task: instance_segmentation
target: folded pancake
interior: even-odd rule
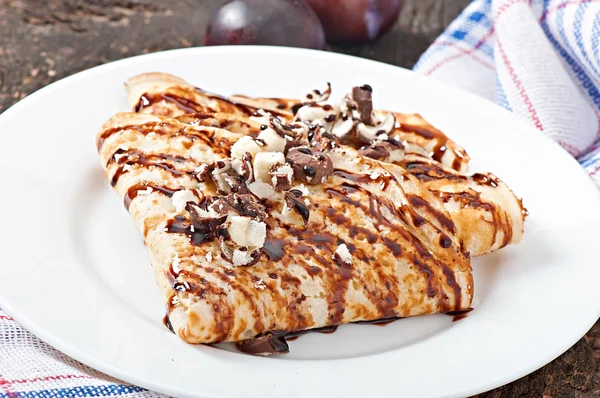
[[[358,321],[465,310],[471,305],[473,286],[469,256],[462,251],[455,226],[441,201],[403,168],[364,157],[355,149],[339,144],[320,128],[310,131],[302,126],[267,116],[256,138],[244,131],[234,132],[212,125],[191,124],[171,117],[139,113],[119,113],[104,124],[96,139],[106,177],[124,202],[144,238],[157,279],[164,296],[172,329],[188,343],[238,342],[271,333],[300,331]],[[204,106],[220,108],[221,104],[207,102]],[[248,121],[251,131],[256,121]]]
[[[226,98],[219,95],[205,91],[190,84],[178,77],[168,74],[155,72],[141,74],[131,78],[126,83],[130,108],[137,112],[169,116],[179,116],[184,114],[220,112],[243,116],[248,116],[257,110],[262,109],[290,121],[303,104],[318,101],[327,101],[331,93],[330,85],[322,92],[315,90],[308,94],[304,100],[281,99],[275,98],[252,98],[241,95],[237,95]],[[396,117],[396,124],[392,133],[399,136],[401,140],[421,146],[427,151],[432,154],[432,158],[441,162],[446,166],[461,172],[465,172],[470,158],[462,147],[448,138],[445,134],[429,124],[419,114],[407,114],[393,113]],[[385,111],[374,111],[378,113],[388,113]]]
[[[388,133],[392,136],[398,136],[399,140],[422,148],[429,157],[447,167],[462,173],[467,170],[470,158],[464,149],[439,130],[430,124],[419,114],[403,114],[391,111],[395,118],[395,123]],[[295,115],[305,102],[299,100],[271,98],[252,98],[241,95],[235,95],[228,98],[233,102],[246,106],[284,113],[289,117]],[[314,89],[310,98],[305,98],[306,102],[311,102],[319,91]],[[380,117],[389,111],[373,110],[374,114]],[[325,92],[328,98],[330,87]]]
[[[343,143],[358,149],[366,156],[403,167],[413,174],[433,193],[440,198],[457,228],[457,234],[463,244],[463,248],[473,256],[485,254],[511,244],[517,244],[522,239],[525,211],[521,202],[503,182],[493,175],[484,174],[466,175],[469,158],[464,149],[418,115],[373,110],[371,99],[371,89],[368,85],[353,89],[352,93],[339,105],[328,102],[331,92],[330,85],[325,91],[313,90],[302,100],[270,98],[252,98],[240,95],[233,96],[226,100],[219,96],[197,89],[178,77],[158,73],[138,75],[127,82],[130,106],[137,111],[161,115],[169,114],[186,123],[225,128],[232,131],[256,137],[260,130],[260,123],[249,121],[247,114],[262,109],[275,113],[288,122],[292,121],[313,122],[328,126],[330,132]]]
[[[414,176],[432,193],[442,199],[445,208],[457,226],[457,234],[463,244],[463,248],[473,256],[479,256],[496,250],[511,244],[516,244],[522,239],[524,219],[526,212],[520,199],[516,197],[507,185],[494,175],[490,173],[477,173],[466,175],[444,167],[429,158],[415,154],[406,154],[402,161],[396,162]]]

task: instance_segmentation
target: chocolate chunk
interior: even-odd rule
[[[251,155],[247,152],[242,159],[226,160],[220,160],[208,166],[210,170],[209,176],[215,185],[219,194],[228,194],[232,192],[237,193],[248,193],[246,181],[251,181],[253,177]],[[207,174],[204,170],[200,170],[197,177],[203,173]]]
[[[305,139],[298,138],[294,138],[294,139],[286,141],[286,145],[284,150],[284,154],[287,154],[292,148],[304,146],[308,146],[310,142],[303,140]],[[309,136],[311,135],[310,131],[309,133],[308,132]]]
[[[219,225],[226,221],[226,216],[209,217],[206,213],[206,209],[202,209],[202,207],[191,202],[188,202],[186,208],[190,215],[192,225],[196,234],[202,234],[203,239],[201,243],[213,240],[216,236],[216,232]]]
[[[321,152],[312,152],[306,148],[292,148],[289,152],[285,160],[291,165],[294,172],[294,177],[303,182],[311,184],[316,184],[324,182],[327,177],[333,173],[333,164],[329,156]]]
[[[313,132],[312,131],[308,133],[308,139],[310,143],[310,147],[314,150],[321,151],[326,151],[336,147],[337,145],[338,139],[331,134],[323,127],[319,126],[317,130]]]
[[[204,164],[200,165],[196,171],[195,176],[200,182],[204,182],[212,171],[214,170],[215,166],[215,165],[211,163],[212,164]]]
[[[283,124],[281,120],[279,118],[275,117],[271,117],[270,120],[270,124],[272,129],[281,137],[285,137],[291,130],[291,128]]]
[[[384,159],[388,157],[389,153],[385,147],[377,144],[373,144],[373,145],[361,147],[359,150],[359,153],[367,157],[378,160]]]
[[[284,195],[287,206],[296,210],[300,214],[306,226],[307,222],[308,223],[310,212],[307,206],[295,198],[303,196],[301,191],[297,190],[292,190],[284,194]],[[301,194],[297,196],[297,192]]]
[[[392,151],[397,150],[401,150],[405,147],[395,139],[391,138],[386,141],[375,141],[370,145],[361,147],[359,151],[362,155],[370,158],[378,160],[382,160],[387,159],[390,155]]]
[[[279,192],[287,190],[291,188],[291,183],[286,174],[275,174],[273,175],[274,181],[274,189]]]
[[[224,198],[224,199],[230,206],[242,216],[251,217],[256,219],[262,221],[267,218],[267,214],[263,205],[257,202],[253,195],[249,194],[231,194]]]
[[[275,165],[269,173],[271,177],[274,189],[279,192],[290,190],[293,176],[293,170],[290,165]]]
[[[240,342],[236,344],[236,348],[240,351],[248,354],[264,356],[274,354],[284,354],[289,352],[289,347],[286,341],[283,333],[277,332],[270,332],[263,336],[253,339]]]
[[[238,193],[248,193],[248,190],[243,178],[244,177],[238,176],[233,176],[229,174],[224,174],[223,179],[227,184],[228,185],[231,192]]]
[[[353,87],[352,92],[352,99],[356,104],[358,114],[361,122],[367,125],[372,125],[372,88],[365,86],[360,87]]]
[[[253,160],[252,155],[248,152],[246,152],[241,159],[232,159],[232,167],[237,174],[242,178],[244,182],[248,184],[254,181],[253,166]]]
[[[235,194],[231,194],[227,196],[214,196],[210,198],[206,202],[206,207],[209,212],[215,217],[225,217],[231,212],[236,212],[235,208],[232,205],[227,199],[229,196],[233,196]]]

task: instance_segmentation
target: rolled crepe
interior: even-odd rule
[[[516,244],[522,239],[525,211],[520,199],[497,177],[488,173],[478,173],[471,176],[466,174],[469,158],[464,149],[417,114],[402,114],[394,112],[395,125],[389,135],[399,137],[404,144],[404,156],[400,159],[390,157],[379,160],[401,166],[414,175],[437,197],[441,199],[454,224],[464,249],[472,256],[479,256],[499,249],[509,244]],[[139,112],[175,116],[187,123],[225,128],[238,133],[256,136],[260,130],[260,125],[247,119],[247,115],[263,109],[276,114],[288,121],[292,119],[295,111],[302,101],[297,99],[267,98],[253,98],[240,95],[233,96],[228,99],[198,89],[177,77],[159,73],[138,75],[127,82],[130,106]],[[373,111],[381,116],[386,111]],[[405,190],[409,182],[403,181]]]

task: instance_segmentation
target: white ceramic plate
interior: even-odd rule
[[[600,194],[576,162],[561,148],[493,104],[469,94],[388,65],[330,53],[281,48],[225,47],[179,50],[126,59],[74,75],[33,94],[0,116],[0,168],[3,177],[0,203],[2,226],[0,277],[0,305],[27,329],[72,357],[120,379],[171,395],[218,397],[251,396],[371,396],[438,397],[471,395],[502,385],[535,370],[561,354],[586,333],[600,315],[599,256]],[[95,135],[101,124],[115,113],[127,109],[123,81],[134,74],[159,70],[182,76],[201,88],[225,94],[244,93],[252,95],[296,97],[331,80],[335,94],[341,95],[354,84],[371,83],[376,107],[419,113],[467,148],[473,159],[472,169],[494,171],[521,196],[530,212],[523,243],[474,260],[477,307],[466,319],[453,323],[451,316],[439,315],[400,320],[385,327],[349,324],[332,334],[308,334],[290,343],[291,354],[275,358],[258,358],[214,347],[186,345],[162,325],[164,309],[139,233],[103,175],[95,148]]]

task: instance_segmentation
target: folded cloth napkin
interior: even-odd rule
[[[600,185],[600,50],[600,0],[476,0],[471,3],[422,56],[413,69],[424,75],[458,86],[496,102],[553,139],[578,160],[598,185]]]
[[[589,174],[600,184],[600,93],[600,50],[597,43],[600,38],[600,0],[579,1],[555,0],[537,1],[515,0],[475,0],[465,10],[433,44],[415,66],[415,70],[423,74],[459,86],[494,101],[513,112],[555,140],[580,161]],[[0,309],[0,398],[29,397],[102,396],[157,397],[161,395],[113,379],[83,365],[54,349],[26,331]]]

